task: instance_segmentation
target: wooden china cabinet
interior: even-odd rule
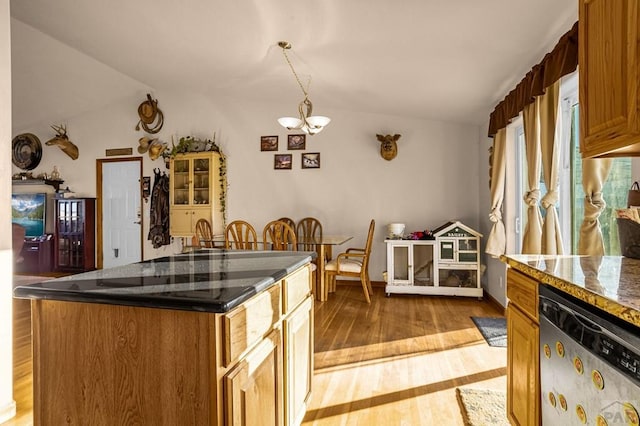
[[[68,199],[55,199],[54,259],[55,271],[77,273],[95,269],[95,198],[68,198]]]
[[[195,233],[195,226],[197,221],[202,218],[207,219],[211,224],[214,235],[221,235],[224,231],[223,213],[220,198],[222,189],[220,172],[221,160],[219,152],[197,152],[193,153],[178,154],[170,161],[170,232],[171,236],[192,237]]]

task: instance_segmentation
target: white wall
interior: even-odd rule
[[[332,117],[332,122],[322,133],[307,138],[306,152],[321,152],[321,169],[300,169],[300,151],[293,151],[293,171],[273,170],[273,152],[260,152],[260,135],[279,135],[279,153],[286,153],[286,131],[276,123],[278,116],[294,114],[298,105],[274,100],[268,103],[178,91],[171,88],[156,88],[152,91],[165,115],[165,124],[158,136],[168,144],[184,135],[211,139],[213,132],[228,158],[228,220],[241,219],[249,221],[259,231],[270,220],[286,215],[296,220],[312,215],[321,220],[327,233],[353,235],[354,239],[338,249],[363,246],[369,220],[373,218],[377,224],[370,272],[373,280],[380,281],[386,266],[384,240],[387,223],[405,222],[407,232],[434,228],[454,218],[487,235],[487,230],[479,229],[484,212],[478,207],[487,181],[486,160],[486,147],[479,142],[484,131],[476,126],[440,122],[414,118],[369,114],[343,110],[327,110],[322,104],[315,105],[317,112]],[[27,131],[38,135],[43,142],[54,135],[50,124],[66,123],[70,138],[79,147],[80,158],[73,161],[56,147],[43,146],[43,158],[35,173],[50,172],[57,165],[65,182],[79,196],[96,196],[95,159],[105,157],[105,149],[127,147],[136,148],[143,133],[135,131],[138,104],[145,98],[145,89],[132,90],[131,96],[117,99],[92,111],[85,111],[60,119],[55,111],[51,111],[51,121],[42,121],[15,129],[12,136]],[[381,158],[376,133],[401,133],[398,156],[390,162]],[[145,259],[171,254],[180,250],[180,244],[156,250],[145,241],[144,254]],[[47,63],[47,55],[55,56],[57,48],[69,55],[66,46],[49,43],[40,61]],[[165,168],[161,160],[153,162],[144,154],[144,175],[151,176],[154,167]],[[14,87],[21,87],[28,83],[20,80],[29,76],[14,75]],[[143,221],[148,224],[149,204],[145,204]],[[14,117],[15,124],[27,122],[24,117]],[[29,30],[29,39],[36,43],[38,37]],[[99,73],[104,79],[110,73]],[[79,64],[90,62],[83,58]]]
[[[11,247],[13,242],[10,237],[0,238],[0,406],[0,423],[15,415],[15,403],[13,399],[13,390],[12,333],[12,270],[13,260]],[[0,148],[5,153],[9,153],[11,149],[11,66],[11,50],[9,0],[0,0]],[[0,157],[0,235],[11,236],[10,194],[11,156],[5,154]]]
[[[356,238],[346,246],[363,246],[369,219],[374,218],[377,224],[376,239],[371,267],[372,280],[381,280],[385,264],[384,237],[387,223],[406,222],[408,231],[434,228],[451,219],[458,219],[474,228],[478,226],[478,193],[468,188],[475,188],[478,174],[477,151],[477,127],[344,111],[322,111],[334,119],[322,133],[307,138],[306,151],[286,151],[286,130],[277,125],[276,116],[295,110],[295,105],[257,103],[245,100],[215,99],[198,94],[179,94],[166,90],[158,90],[154,92],[165,115],[165,124],[158,136],[168,143],[188,135],[203,138],[215,137],[227,156],[228,170],[228,220],[245,219],[259,231],[270,220],[286,215],[296,220],[313,215],[321,220],[326,233],[348,233]],[[57,165],[65,182],[79,196],[96,196],[95,158],[104,158],[106,148],[132,147],[137,156],[138,139],[143,133],[134,131],[137,106],[142,99],[138,97],[66,120],[69,136],[79,148],[80,158],[74,161],[56,147],[44,146],[42,163],[34,172],[49,172]],[[260,135],[279,135],[279,153],[293,153],[293,170],[273,170],[273,152],[260,152]],[[377,133],[401,133],[398,157],[390,162],[380,158]],[[321,152],[321,169],[300,169],[300,152]],[[147,242],[145,246],[145,259],[178,252],[179,245],[155,251]],[[151,175],[154,167],[165,168],[161,160],[152,161],[144,154],[144,175]],[[19,131],[31,131],[45,140],[51,132],[45,123]],[[145,204],[144,221],[148,222],[149,204]]]

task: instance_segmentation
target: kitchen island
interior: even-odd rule
[[[586,363],[584,377],[581,372],[584,357],[598,360],[585,353],[582,348],[571,343],[571,338],[551,339],[542,331],[543,315],[540,311],[540,293],[551,290],[571,301],[594,317],[603,318],[636,341],[640,336],[640,260],[616,256],[595,257],[588,256],[505,255],[500,258],[511,267],[507,270],[507,330],[508,336],[507,359],[507,414],[512,424],[527,425],[540,425],[542,411],[557,413],[559,419],[566,415],[570,422],[580,423],[579,416],[589,412],[588,423],[592,424],[596,417],[626,415],[621,411],[614,411],[604,406],[616,398],[607,398],[606,394],[617,387],[608,379],[621,376],[617,373],[604,374],[607,384],[594,393],[592,388],[596,383],[588,380],[594,373]],[[563,380],[568,370],[568,378],[585,377],[581,392],[571,391],[571,397],[557,391],[568,383],[541,390],[541,358],[544,364],[543,370],[551,365],[564,365],[552,379]],[[602,346],[606,339],[597,338],[592,344],[604,353],[607,349]],[[565,322],[576,332],[583,326],[579,323]],[[628,402],[634,410],[640,409],[640,400]],[[631,375],[636,375],[637,370],[631,365],[626,365]],[[587,405],[579,399],[594,394]],[[567,349],[569,344],[579,348],[577,352]],[[562,323],[565,317],[557,317]],[[549,369],[545,375],[549,379]]]
[[[58,424],[112,425],[117,424],[191,425],[234,424],[299,424],[303,418],[310,393],[313,368],[313,319],[310,266],[314,253],[209,250],[156,259],[106,270],[99,270],[15,288],[14,297],[31,299],[33,332],[34,422],[39,425]]]

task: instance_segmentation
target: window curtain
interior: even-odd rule
[[[545,93],[536,99],[539,109],[538,113],[543,176],[547,191],[541,201],[542,206],[546,211],[542,229],[542,240],[541,244],[542,254],[563,255],[562,239],[556,207],[559,198],[558,191],[559,187],[560,149],[556,136],[556,128],[560,81],[556,82],[547,88]]]
[[[576,22],[571,29],[560,38],[553,50],[545,55],[541,62],[534,66],[517,85],[494,109],[489,118],[488,136],[493,137],[499,128],[505,128],[513,118],[517,117],[526,105],[533,103],[537,97],[545,93],[546,89],[557,81],[563,76],[571,73],[576,70],[578,63],[578,22]]]
[[[523,118],[526,153],[528,189],[524,197],[524,201],[527,206],[527,222],[523,233],[522,250],[522,254],[541,254],[542,223],[542,218],[539,207],[540,194],[539,181],[541,166],[541,160],[540,141],[538,133],[537,102],[525,106],[523,110]]]
[[[490,180],[491,210],[489,218],[493,225],[487,240],[485,251],[486,253],[496,257],[505,253],[506,243],[505,227],[502,218],[502,208],[504,197],[506,167],[505,160],[506,129],[502,128],[497,131],[493,141],[493,157]]]
[[[578,255],[587,255],[604,256],[604,246],[601,229],[599,221],[599,217],[606,205],[602,195],[602,188],[609,174],[612,165],[613,159],[607,158],[605,159],[584,159],[582,163],[582,170],[583,176],[582,183],[585,195],[584,204],[584,218],[580,228],[580,232],[578,246]]]

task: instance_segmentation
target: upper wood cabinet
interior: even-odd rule
[[[200,152],[196,153],[178,154],[170,161],[170,235],[175,236],[193,236],[195,232],[195,223],[202,218],[206,219],[211,223],[214,234],[220,235],[224,232],[223,207],[220,200],[222,189],[220,170],[220,154],[216,152]]]
[[[621,0],[613,2],[606,0],[579,0],[579,92],[580,114],[580,149],[583,157],[640,156],[640,131],[638,85],[640,78],[640,65],[638,43],[640,36],[638,21],[638,0]]]

